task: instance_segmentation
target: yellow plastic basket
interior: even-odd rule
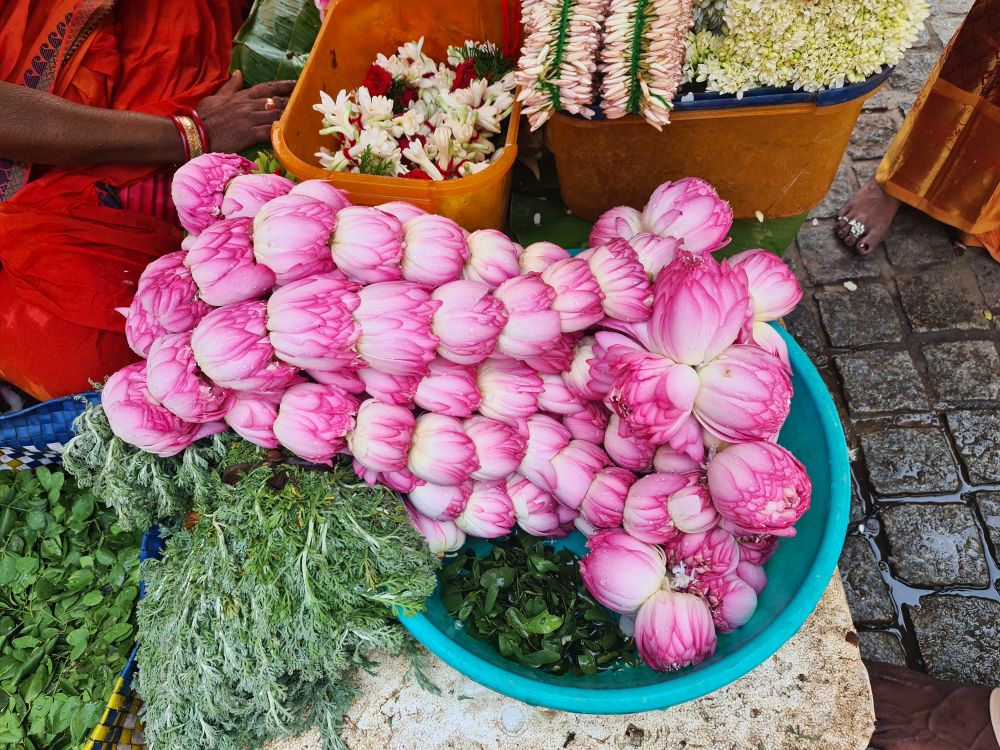
[[[139,716],[143,703],[131,686],[135,672],[137,648],[134,648],[108,702],[101,720],[84,746],[84,750],[149,750],[144,740],[144,727]]]

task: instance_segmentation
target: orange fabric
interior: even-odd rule
[[[113,309],[129,305],[138,276],[150,261],[179,247],[180,228],[162,219],[132,210],[103,207],[99,201],[100,184],[126,188],[148,181],[163,186],[163,171],[153,165],[117,165],[47,169],[0,205],[0,377],[43,399],[84,390],[136,357],[126,347],[123,318]],[[68,21],[65,30],[84,29],[79,18],[101,17],[100,23],[68,61],[63,58],[72,41],[67,33],[51,91],[82,104],[166,115],[191,107],[226,81],[232,40],[240,19],[240,0],[161,0],[123,1],[99,13],[108,0],[43,1],[33,0],[4,0],[0,15],[0,73],[7,82],[21,83],[59,23]],[[142,201],[126,201],[126,205],[152,209]]]

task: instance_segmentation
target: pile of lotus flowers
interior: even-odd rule
[[[789,411],[792,392],[787,353],[767,323],[792,310],[802,292],[781,259],[764,251],[748,251],[720,264],[710,253],[724,245],[733,214],[707,183],[692,178],[660,186],[643,210],[613,209],[595,224],[589,249],[577,256],[544,241],[523,248],[496,230],[465,231],[453,222],[400,202],[362,208],[324,181],[291,182],[277,175],[251,173],[252,164],[236,155],[210,154],[194,159],[176,172],[172,195],[188,235],[181,249],[149,265],[127,314],[127,339],[143,360],[112,375],[102,393],[103,408],[117,437],[166,458],[227,427],[259,446],[285,449],[307,461],[328,465],[336,454],[350,454],[359,477],[403,493],[414,524],[439,554],[457,550],[468,535],[496,539],[517,526],[534,535],[559,538],[576,528],[591,538],[580,572],[596,598],[632,623],[641,655],[653,668],[666,670],[696,663],[714,651],[717,635],[746,623],[766,580],[762,565],[809,505],[810,483],[802,465],[774,441]]]

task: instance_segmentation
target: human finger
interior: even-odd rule
[[[224,84],[218,89],[217,94],[232,94],[242,90],[244,81],[242,72],[240,70],[236,70]]]
[[[265,82],[257,85],[246,90],[246,94],[251,98],[256,99],[265,99],[269,97],[289,96],[294,88],[296,81],[277,81]]]

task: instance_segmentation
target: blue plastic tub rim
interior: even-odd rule
[[[732,683],[771,657],[796,633],[816,607],[834,572],[842,549],[849,516],[850,470],[844,434],[836,407],[820,375],[803,350],[782,327],[772,324],[786,342],[792,366],[822,417],[818,426],[830,446],[843,446],[843,450],[834,450],[829,457],[831,484],[831,501],[827,516],[828,533],[824,535],[804,582],[784,609],[792,615],[774,621],[754,640],[738,651],[716,662],[711,671],[701,672],[695,669],[686,675],[685,701],[696,699]],[[672,696],[656,695],[655,686],[608,689],[578,688],[567,685],[554,692],[549,684],[506,671],[471,654],[438,629],[423,613],[408,617],[402,615],[399,620],[426,648],[461,673],[494,690],[530,704],[560,710],[580,712],[580,706],[599,707],[600,714],[624,714],[665,708],[678,703]]]

